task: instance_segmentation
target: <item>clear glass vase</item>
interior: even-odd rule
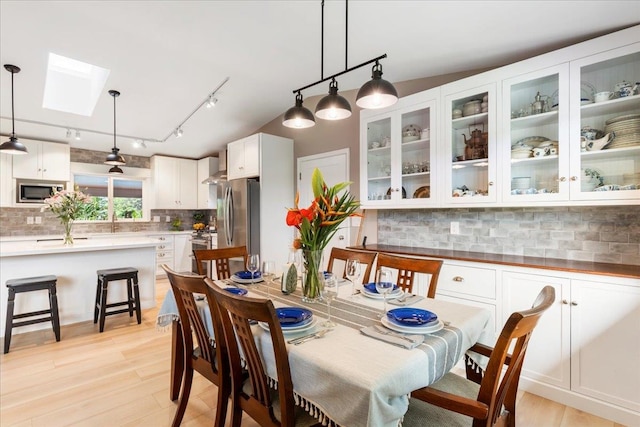
[[[73,220],[63,220],[62,222],[64,229],[64,239],[63,244],[66,245],[73,245],[73,238],[71,233],[73,224]]]
[[[304,266],[304,273],[302,285],[303,296],[302,301],[309,303],[323,302],[321,294],[322,281],[320,275],[320,270],[322,263],[323,250],[303,250]]]

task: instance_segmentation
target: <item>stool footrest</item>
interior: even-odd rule
[[[24,321],[19,322],[15,322],[13,323],[13,327],[23,326],[40,323],[44,322],[48,322],[53,320],[52,317],[47,317],[45,318],[35,319]]]
[[[129,302],[125,301],[123,302],[107,304],[106,303],[105,308],[109,308],[121,306],[125,305],[129,305]],[[131,302],[134,303],[135,303],[135,300],[132,299]]]
[[[28,317],[46,314],[51,314],[52,312],[49,308],[48,310],[44,310],[26,313],[18,314],[14,314],[12,318],[16,319]],[[14,325],[16,325],[15,322]]]
[[[127,313],[129,312],[129,309],[119,309],[121,310],[116,310],[104,313],[105,316],[108,316],[116,314]]]

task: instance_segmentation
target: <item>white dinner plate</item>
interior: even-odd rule
[[[264,281],[265,280],[261,277],[253,279],[243,279],[234,274],[231,276],[231,280],[232,280],[237,283],[242,284],[246,284],[259,283]]]
[[[366,290],[366,287],[362,292],[363,295],[369,298],[383,300],[385,295],[377,293],[372,293]],[[387,295],[387,300],[395,299],[403,295],[404,293],[402,289],[401,288],[397,288],[396,290],[392,292]]]
[[[436,324],[418,327],[403,326],[396,324],[390,320],[386,316],[381,319],[382,325],[392,330],[399,332],[413,334],[428,334],[433,333],[439,331],[444,328],[444,324],[441,320],[437,320]]]
[[[294,327],[282,328],[283,335],[295,334],[308,331],[316,326],[318,320],[314,317],[310,322],[306,324],[299,327]],[[269,331],[269,324],[262,322],[258,322],[258,325],[264,329],[264,330]]]

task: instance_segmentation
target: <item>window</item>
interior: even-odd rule
[[[114,212],[118,220],[139,219],[143,218],[143,181],[139,179],[92,175],[86,175],[74,174],[74,182],[83,192],[91,197],[91,203],[85,205],[82,215],[77,219],[89,221],[107,221],[111,219]]]

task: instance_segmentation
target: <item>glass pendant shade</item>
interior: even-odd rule
[[[343,97],[338,94],[338,87],[335,79],[331,81],[328,95],[322,98],[316,106],[315,115],[319,118],[327,120],[341,120],[350,117],[352,113],[349,102]]]
[[[114,166],[110,168],[108,172],[110,174],[123,174],[123,170],[119,167],[118,166]]]
[[[119,154],[119,150],[116,145],[116,99],[120,94],[120,92],[113,90],[109,90],[109,94],[113,97],[114,101],[114,143],[111,152],[107,157],[104,164],[116,166],[121,166],[126,164],[126,160],[123,156]],[[122,173],[121,169],[119,173]],[[111,173],[111,169],[109,172]]]
[[[398,99],[398,95],[394,86],[389,82],[381,78],[382,74],[382,66],[377,62],[372,69],[372,79],[363,85],[358,91],[356,99],[356,104],[363,109],[375,109],[388,107],[396,103]]]
[[[295,106],[290,108],[285,114],[283,118],[283,125],[290,128],[308,128],[315,125],[315,119],[313,113],[302,105],[303,101],[302,95],[299,92],[296,96],[296,101]]]
[[[20,143],[17,138],[15,134],[14,104],[14,74],[21,72],[20,68],[14,65],[8,64],[4,64],[5,69],[11,73],[11,95],[12,117],[12,130],[9,141],[4,142],[0,146],[0,152],[3,154],[7,154],[18,155],[27,154],[28,152],[24,144]]]

